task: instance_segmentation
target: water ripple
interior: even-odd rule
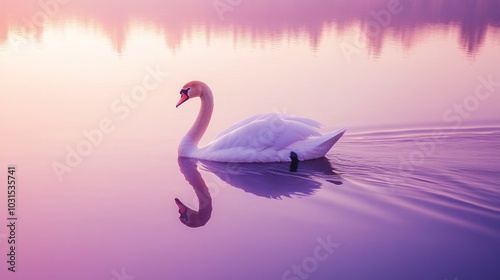
[[[331,160],[345,179],[368,192],[382,194],[388,197],[386,201],[444,221],[500,236],[498,230],[491,228],[491,224],[500,222],[500,192],[497,181],[500,177],[500,146],[499,140],[500,129],[495,127],[476,127],[460,129],[425,129],[390,131],[381,131],[348,135],[345,140],[336,146],[336,154],[331,156]],[[442,136],[438,139],[431,138],[438,130]]]

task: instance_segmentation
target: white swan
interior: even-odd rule
[[[198,144],[206,130],[210,121],[214,104],[212,92],[205,83],[198,81],[191,81],[185,85],[180,92],[181,97],[176,107],[194,97],[201,97],[201,107],[194,124],[181,141],[178,150],[179,156],[221,162],[291,162],[290,153],[295,152],[300,160],[308,160],[323,157],[340,138],[345,132],[345,128],[325,134],[321,134],[316,130],[322,125],[314,120],[277,113],[258,114],[233,125],[220,133],[206,147],[198,148]]]

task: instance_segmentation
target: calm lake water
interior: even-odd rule
[[[164,279],[500,279],[500,114],[500,2],[488,0],[468,1],[325,1],[195,1],[152,0],[138,1],[55,0],[29,1],[0,0],[0,185],[4,189],[0,198],[0,278],[17,280]],[[255,113],[279,112],[312,118],[324,124],[324,132],[347,126],[347,133],[324,158],[300,163],[294,173],[288,164],[228,164],[177,158],[177,146],[197,115],[200,101],[193,100],[175,109],[181,87],[190,80],[203,80],[214,90],[215,110],[203,144],[232,124]],[[16,190],[15,271],[11,272],[7,201],[7,167],[16,166]],[[185,215],[179,215],[176,199],[190,208]]]

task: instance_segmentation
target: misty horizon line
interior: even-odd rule
[[[277,3],[234,1],[229,2],[225,0],[209,1],[202,0],[195,3],[191,1],[185,3],[151,0],[140,2],[122,2],[118,5],[106,5],[93,1],[83,2],[75,0],[55,0],[35,1],[31,4],[12,2],[8,1],[7,9],[0,10],[0,44],[5,45],[14,32],[35,41],[41,38],[48,24],[63,25],[68,22],[76,22],[86,27],[98,28],[112,41],[114,50],[120,53],[126,44],[132,24],[138,22],[155,27],[163,34],[166,45],[174,50],[197,29],[204,29],[208,36],[231,33],[234,41],[237,37],[249,38],[253,42],[272,41],[279,40],[285,36],[297,39],[306,39],[313,50],[317,48],[326,30],[334,29],[342,34],[354,28],[359,29],[361,38],[372,55],[380,54],[386,38],[400,40],[404,48],[409,49],[424,28],[458,30],[460,35],[458,45],[466,54],[473,55],[480,49],[489,33],[500,37],[500,1],[487,0],[469,1],[435,1],[431,0],[415,1],[404,0],[372,1],[368,4],[361,0],[349,2],[339,1],[287,1],[286,6]]]

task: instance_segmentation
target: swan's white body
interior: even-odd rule
[[[295,152],[300,160],[309,160],[323,157],[342,136],[345,132],[345,128],[325,134],[318,133],[318,128],[322,125],[314,120],[277,113],[258,114],[233,125],[220,133],[206,147],[198,148],[198,144],[209,124],[213,109],[213,96],[209,86],[196,80],[185,85],[181,93],[187,95],[181,97],[178,106],[192,97],[201,97],[201,107],[196,121],[181,142],[178,149],[179,156],[222,162],[291,162],[290,153]]]

